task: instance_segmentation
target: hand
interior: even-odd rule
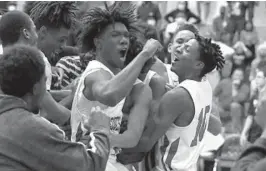
[[[167,83],[165,86],[165,88],[168,92],[169,91],[175,88],[176,87]]]
[[[241,146],[245,146],[246,145],[248,141],[247,142],[247,138],[246,134],[242,133],[240,139],[240,144]]]
[[[61,86],[61,84],[63,79],[64,71],[60,68],[56,67],[52,67],[52,75],[53,75],[59,79],[56,80],[58,80],[55,84],[55,86]]]
[[[84,127],[88,130],[92,129],[101,130],[107,130],[109,133],[110,129],[110,118],[104,113],[102,111],[100,108],[100,107],[97,106],[96,108],[93,107],[90,114],[89,119],[87,116],[83,115]]]
[[[158,40],[153,39],[149,39],[144,46],[142,52],[146,52],[148,54],[144,56],[148,58],[147,60],[153,57],[154,57],[155,53],[161,50],[163,47]]]

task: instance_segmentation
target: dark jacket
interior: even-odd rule
[[[246,149],[241,155],[239,159],[234,167],[231,171],[265,171],[266,169],[266,139],[262,138],[258,138],[255,143]]]
[[[102,130],[96,130],[90,134],[88,133],[84,135],[81,143],[75,143],[65,140],[65,133],[56,125],[51,123],[42,117],[29,112],[26,107],[26,103],[21,99],[13,96],[0,95],[0,170],[7,171],[104,171],[109,154],[110,145],[107,136],[107,132]]]

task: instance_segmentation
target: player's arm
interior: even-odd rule
[[[216,134],[217,136],[220,132],[221,134],[222,124],[220,120],[219,112],[218,107],[215,103],[214,101],[212,104],[212,108],[209,120],[208,128],[208,132],[209,132],[216,136]]]
[[[71,94],[71,90],[50,90],[50,93],[54,99],[58,102],[62,100]]]
[[[84,95],[88,98],[89,95],[92,95],[94,99],[106,105],[110,106],[114,106],[118,103],[129,94],[130,91],[133,87],[133,85],[140,74],[140,72],[142,69],[144,65],[147,60],[154,56],[158,49],[162,47],[160,43],[157,40],[151,39],[149,40],[148,40],[143,48],[142,52],[139,53],[136,58],[133,59],[125,68],[112,78],[107,79],[103,79],[100,81],[96,81],[94,80],[98,78],[89,79],[89,75],[85,80],[85,88]],[[97,76],[101,76],[100,74]],[[93,81],[93,83],[89,82]],[[90,85],[91,83],[91,86],[87,86]],[[106,76],[106,71],[105,74]]]
[[[46,118],[51,121],[58,124],[58,125],[62,125],[66,123],[69,119],[71,114],[70,110],[69,110],[60,104],[56,102],[48,91],[45,94],[41,104],[41,108],[46,114]]]
[[[170,91],[165,94],[162,98],[159,107],[158,113],[154,115],[153,124],[150,121],[150,123],[145,130],[137,146],[133,148],[129,149],[125,149],[125,152],[148,152],[154,145],[165,133],[178,117],[179,117],[184,113],[191,109],[193,109],[193,103],[188,94],[183,88],[177,88],[175,89]]]
[[[110,138],[111,146],[115,147],[126,148],[131,148],[137,145],[140,139],[143,132],[146,121],[149,114],[150,104],[150,103],[152,99],[152,95],[151,91],[149,87],[142,84],[137,84],[133,89],[131,93],[134,97],[134,105],[131,110],[129,116],[128,121],[127,130],[121,134],[114,134],[110,136]]]

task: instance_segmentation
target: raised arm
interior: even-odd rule
[[[44,96],[43,101],[42,99],[41,110],[41,115],[51,121],[58,124],[58,125],[62,125],[66,123],[69,119],[71,114],[70,110],[67,109],[67,108],[60,104],[56,102],[48,91],[47,91]]]
[[[124,98],[128,95],[141,71],[145,63],[149,58],[153,57],[156,51],[161,48],[161,44],[157,40],[151,39],[145,45],[142,52],[131,62],[121,71],[115,76],[112,78],[105,72],[101,72],[95,73],[93,77],[92,74],[85,79],[85,87],[84,94],[86,97],[93,96],[89,98],[91,98],[109,106],[114,106],[118,103]]]
[[[135,147],[138,143],[140,139],[143,132],[146,121],[149,114],[150,107],[150,103],[152,99],[152,95],[151,91],[149,87],[143,84],[139,84],[135,86],[130,94],[132,96],[133,96],[134,105],[130,111],[129,117],[128,120],[127,130],[121,134],[112,134],[110,138],[111,146],[115,147],[126,148],[130,148]]]

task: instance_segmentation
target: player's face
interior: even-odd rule
[[[110,65],[115,68],[123,68],[127,53],[129,46],[129,33],[125,25],[121,23],[116,23],[110,25],[105,28],[105,32],[99,37],[99,42],[98,49],[102,50],[101,51],[101,57],[103,57],[109,64]]]
[[[195,38],[195,36],[193,32],[186,30],[181,30],[183,31],[179,31],[174,38],[172,43],[169,44],[168,48],[168,52],[171,53],[171,62],[173,62],[175,58],[175,53],[176,49],[183,45],[183,44],[187,42],[191,39]]]
[[[45,53],[46,57],[50,59],[51,58],[57,57],[58,53],[59,54],[61,47],[65,46],[68,38],[68,29],[63,27],[55,29],[53,28],[46,28],[42,33],[41,32],[42,36],[39,35],[39,43],[38,41],[41,50]]]
[[[173,60],[171,70],[177,74],[179,76],[184,78],[185,77],[190,75],[194,72],[196,72],[198,67],[202,67],[202,63],[199,59],[199,45],[196,39],[190,39],[189,41],[180,46],[176,47],[174,53],[173,52],[174,58],[174,62]]]

